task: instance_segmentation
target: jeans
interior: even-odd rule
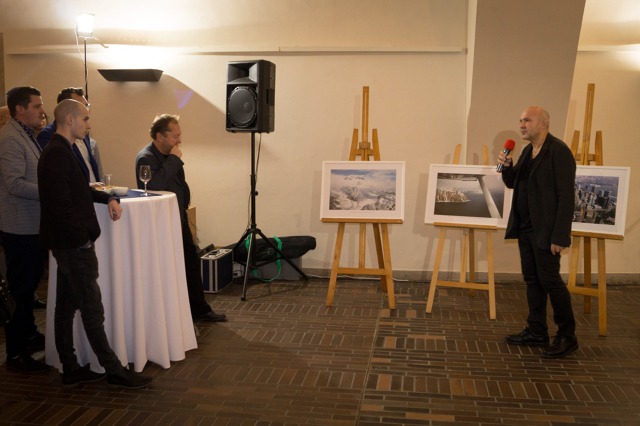
[[[546,305],[549,297],[553,311],[553,318],[558,328],[557,335],[571,338],[575,338],[575,321],[573,313],[570,293],[560,274],[560,254],[555,255],[551,254],[550,247],[541,250],[537,245],[533,232],[524,232],[519,235],[518,241],[521,259],[522,272],[526,285],[529,313],[527,321],[530,329],[536,335],[548,335]]]
[[[73,371],[79,367],[74,347],[73,336],[73,323],[76,309],[80,311],[82,321],[89,343],[99,362],[109,374],[115,373],[122,370],[122,365],[117,356],[111,348],[104,330],[104,309],[102,304],[100,288],[97,283],[98,273],[98,262],[95,252],[95,248],[92,244],[87,248],[51,250],[58,263],[57,275],[56,304],[54,316],[55,344],[64,371]]]
[[[2,238],[7,268],[6,277],[10,291],[16,303],[16,308],[13,318],[5,327],[7,357],[11,358],[21,355],[26,355],[27,341],[37,333],[33,311],[35,290],[43,274],[47,251],[40,246],[38,235],[23,235],[11,234],[2,232]]]

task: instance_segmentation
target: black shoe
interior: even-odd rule
[[[549,344],[549,336],[545,334],[546,335],[537,335],[531,332],[531,331],[527,326],[521,333],[507,336],[505,341],[509,344],[515,345],[538,346],[545,346]]]
[[[116,373],[107,374],[107,382],[112,385],[118,386],[131,389],[138,389],[145,388],[152,382],[152,378],[130,370],[124,368]]]
[[[218,314],[213,311],[210,311],[204,315],[194,320],[197,322],[224,322],[228,321],[228,320],[225,314]]]
[[[27,342],[26,349],[29,354],[34,354],[32,353],[40,352],[45,350],[45,336],[41,333],[36,331],[35,335],[28,339]]]
[[[570,338],[563,336],[555,336],[552,344],[546,349],[542,353],[542,357],[547,359],[560,358],[568,355],[576,351],[579,347],[578,343],[577,338]]]
[[[36,299],[35,301],[34,299],[34,309],[46,309],[46,307],[47,305],[45,300],[40,299]]]
[[[90,370],[90,365],[88,364],[83,367],[68,372],[64,370],[62,377],[62,382],[64,386],[72,386],[80,383],[84,383],[95,382],[103,379],[106,375],[106,373],[97,373]]]
[[[23,355],[13,358],[7,357],[6,364],[8,370],[11,371],[23,373],[28,373],[32,374],[43,373],[50,371],[50,367],[42,362],[33,358],[28,355]]]

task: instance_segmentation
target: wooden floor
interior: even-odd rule
[[[26,425],[167,425],[378,425],[640,425],[640,284],[609,287],[608,337],[598,337],[597,302],[591,315],[582,313],[582,296],[573,296],[580,350],[562,360],[542,360],[539,348],[513,347],[504,344],[504,335],[522,330],[526,311],[523,283],[497,284],[497,320],[489,320],[486,291],[471,295],[464,289],[439,288],[432,315],[425,312],[428,283],[396,283],[397,310],[390,311],[378,283],[370,281],[338,281],[334,308],[324,307],[328,282],[322,279],[305,282],[283,282],[252,285],[246,302],[240,301],[241,285],[234,284],[218,295],[208,295],[215,310],[225,312],[231,320],[227,323],[197,326],[199,348],[187,353],[187,358],[166,370],[151,364],[144,371],[155,378],[151,389],[132,391],[107,386],[106,381],[62,389],[58,372],[32,376],[10,373],[0,365],[0,424]],[[44,311],[38,311],[39,325],[44,330]]]

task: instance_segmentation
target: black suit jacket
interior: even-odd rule
[[[564,247],[569,247],[571,242],[571,230],[575,201],[575,185],[576,163],[572,153],[565,143],[549,133],[531,169],[527,187],[530,216],[537,245],[542,249],[549,249],[552,243]],[[530,144],[525,147],[516,164],[512,167],[504,167],[501,177],[508,188],[517,188],[521,164],[531,156],[533,148]],[[506,231],[505,238],[517,238],[519,234],[520,223],[515,204],[518,196],[514,191],[511,211]]]
[[[86,180],[85,176],[72,151],[70,142],[56,132],[52,137],[43,151],[38,164],[38,182],[41,206],[40,239],[45,247],[51,249],[67,249],[78,248],[90,241],[95,241],[100,235],[100,229],[93,202],[107,203],[111,197],[108,193],[91,189]]]

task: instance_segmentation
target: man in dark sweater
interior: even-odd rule
[[[50,249],[58,264],[57,271],[56,304],[54,319],[55,343],[63,369],[63,385],[69,385],[100,380],[105,376],[91,371],[89,365],[79,367],[73,344],[73,323],[76,309],[80,311],[83,324],[89,342],[101,365],[105,368],[108,383],[128,388],[142,388],[149,385],[152,379],[125,368],[109,345],[104,329],[104,311],[98,282],[98,264],[94,243],[101,233],[93,202],[106,203],[112,220],[119,220],[122,212],[118,198],[90,187],[70,147],[75,139],[82,138],[89,129],[89,110],[81,103],[71,99],[60,102],[55,109],[56,131],[43,151],[38,164],[38,185],[41,197],[40,239],[44,246]]]
[[[151,169],[151,179],[147,185],[148,189],[169,191],[176,194],[179,206],[182,231],[184,259],[191,314],[194,321],[207,322],[222,322],[227,321],[226,315],[215,313],[207,303],[204,296],[204,288],[200,270],[201,261],[189,227],[187,212],[190,202],[190,190],[186,181],[180,146],[181,142],[181,131],[178,120],[178,116],[167,114],[156,116],[151,126],[150,133],[152,141],[139,152],[136,159],[136,176],[138,188],[145,188],[143,183],[137,175],[141,165],[149,165]]]
[[[523,139],[530,142],[523,150],[515,166],[510,155],[500,154],[499,161],[503,165],[502,178],[506,186],[515,190],[505,238],[517,238],[520,252],[522,272],[526,284],[529,312],[527,320],[528,326],[520,333],[507,336],[507,344],[534,346],[547,346],[549,342],[547,323],[547,298],[551,303],[554,321],[558,328],[554,340],[542,353],[542,358],[557,358],[567,356],[579,348],[575,332],[576,327],[569,290],[560,275],[560,252],[571,245],[571,228],[575,200],[574,189],[576,169],[575,159],[566,144],[549,133],[549,113],[542,108],[535,106],[524,109],[520,119],[520,129]]]

